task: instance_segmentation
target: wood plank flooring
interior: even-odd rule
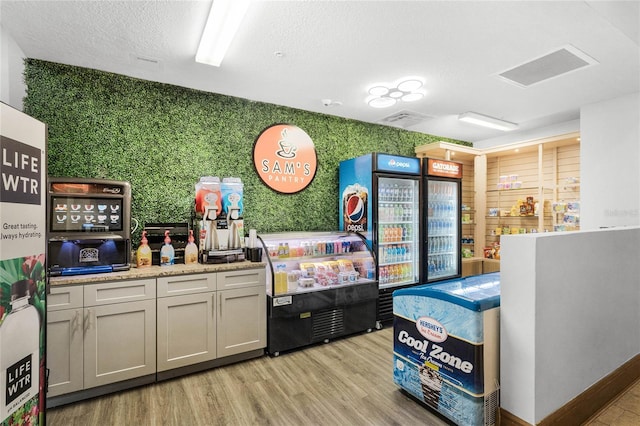
[[[272,358],[268,356],[126,391],[52,409],[47,411],[47,424],[52,426],[95,425],[340,425],[449,425],[447,421],[409,397],[393,383],[392,360],[392,326],[382,330],[366,333],[288,353]]]

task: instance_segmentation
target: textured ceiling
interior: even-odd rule
[[[481,141],[504,133],[457,122],[458,113],[473,111],[519,123],[522,131],[578,118],[580,106],[640,91],[640,2],[636,1],[294,1],[253,1],[224,61],[219,69],[194,62],[194,57],[211,3],[207,1],[0,1],[0,24],[14,39],[27,57],[98,69],[140,78],[374,123],[404,110],[429,117],[407,129],[468,141]],[[524,88],[505,82],[496,75],[569,44],[595,59],[599,64]],[[387,109],[373,109],[365,103],[368,86],[377,82],[390,82],[409,75],[417,75],[424,79],[427,96],[418,102],[400,104]],[[339,106],[323,106],[322,98],[337,101]]]

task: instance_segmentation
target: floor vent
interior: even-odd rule
[[[565,74],[597,64],[597,61],[573,46],[568,45],[550,53],[518,66],[498,74],[499,77],[518,86],[526,88],[541,82],[558,77]]]
[[[379,294],[378,305],[378,320],[384,322],[388,321],[393,320],[393,303],[392,292],[382,292]]]
[[[344,316],[342,308],[331,310],[313,314],[312,334],[312,338],[314,341],[321,340],[342,334],[344,331]]]
[[[486,396],[484,402],[484,426],[492,426],[496,425],[497,417],[497,411],[499,408],[499,390],[497,390],[492,393]]]

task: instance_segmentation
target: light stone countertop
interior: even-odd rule
[[[50,286],[57,286],[87,284],[124,280],[130,280],[190,274],[210,273],[245,270],[250,269],[266,268],[266,262],[258,262],[242,261],[240,262],[214,264],[178,264],[167,266],[153,266],[138,268],[133,264],[129,271],[122,271],[105,273],[50,277],[49,282]]]

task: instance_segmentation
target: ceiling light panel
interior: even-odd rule
[[[213,0],[209,14],[195,58],[196,62],[202,63],[216,67],[220,66],[229,47],[249,7],[250,0]]]
[[[510,122],[493,117],[473,112],[466,112],[459,115],[458,118],[460,121],[493,129],[504,131],[510,131],[514,130],[518,128],[518,124]]]

